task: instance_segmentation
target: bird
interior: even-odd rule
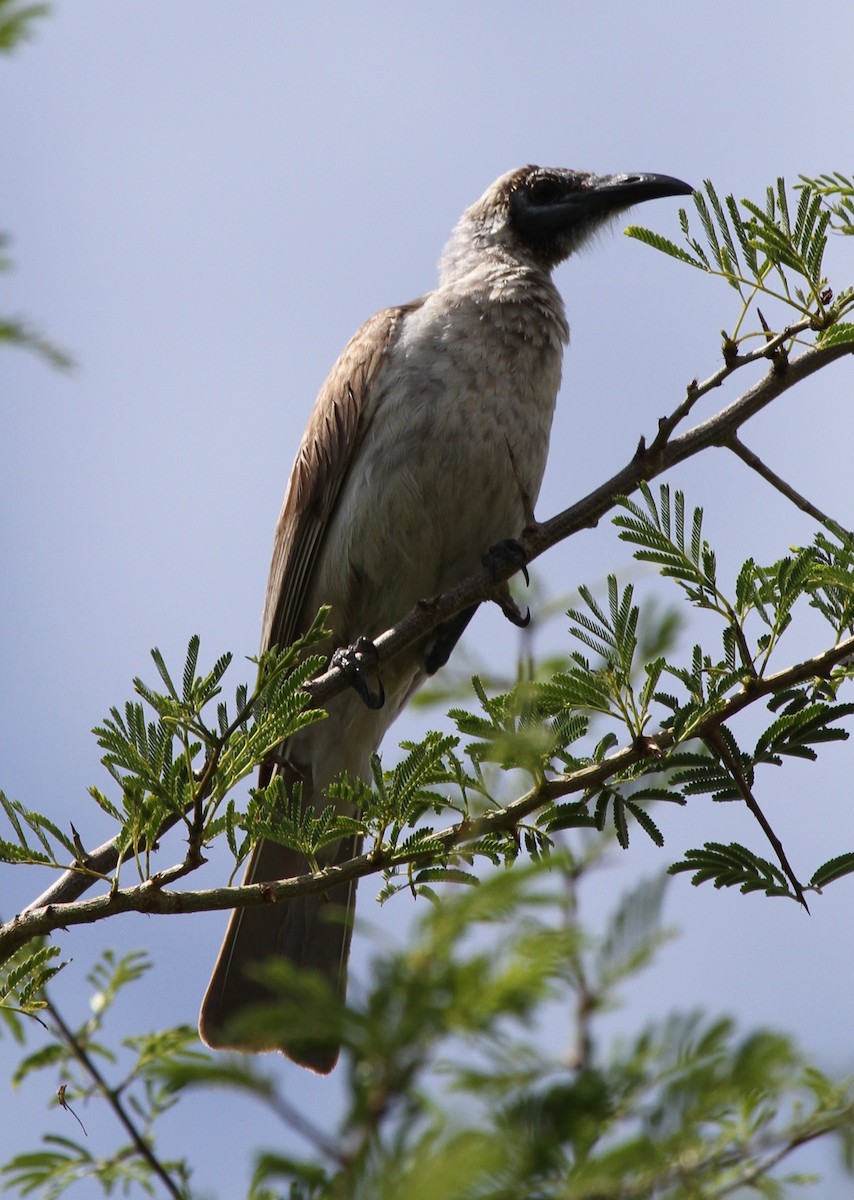
[[[586,171],[528,165],[503,174],[463,213],[441,255],[436,289],[414,301],[385,309],[368,320],[349,341],[321,387],[294,463],[276,530],[263,619],[261,649],[285,648],[306,631],[322,605],[329,605],[327,653],[366,644],[400,620],[417,602],[443,592],[479,569],[489,548],[511,545],[522,533],[543,477],[569,325],[552,272],[614,218],[638,202],[691,194],[692,186],[672,176],[646,173],[599,175]],[[274,997],[257,976],[258,964],[277,958],[320,974],[340,997],[345,997],[356,885],[348,882],[325,893],[234,910],[202,1005],[199,1024],[202,1040],[212,1048],[280,1051],[317,1074],[332,1071],[340,1051],[335,1039],[275,1028],[246,1034],[230,1028],[236,1016]],[[262,786],[278,771],[290,787],[299,780],[303,804],[323,809],[329,785],[342,773],[370,782],[372,758],[387,730],[416,689],[446,662],[474,612],[471,607],[383,664],[378,691],[362,683],[335,696],[327,705],[327,718],[292,735],[259,771]],[[310,870],[298,852],[262,839],[251,852],[244,883],[293,878]],[[353,839],[343,839],[324,862],[343,862],[359,850]]]

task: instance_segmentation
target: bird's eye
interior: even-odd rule
[[[553,178],[541,177],[533,181],[528,188],[530,199],[537,204],[547,204],[552,203],[559,199],[564,190],[559,181]]]

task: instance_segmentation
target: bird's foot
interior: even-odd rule
[[[522,573],[527,585],[531,583],[527,567],[527,557],[521,544],[516,539],[506,539],[491,546],[481,560],[484,566],[496,576],[509,563]],[[491,598],[501,609],[506,618],[519,628],[528,627],[531,618],[529,609],[523,614],[513,598],[506,581],[502,580],[496,587]]]
[[[493,544],[481,558],[482,564],[496,576],[509,564],[522,573],[527,586],[531,584],[527,568],[527,556],[520,542],[515,539],[509,538]]]
[[[531,618],[530,609],[526,607],[525,614],[521,612],[506,583],[497,586],[491,598],[499,607],[506,618],[518,628],[525,628],[530,624]]]
[[[385,705],[385,694],[381,679],[377,676],[377,691],[370,689],[366,678],[367,674],[376,674],[378,663],[378,655],[374,643],[366,637],[360,637],[354,645],[340,648],[334,651],[331,658],[331,665],[341,670],[345,674],[350,685],[368,708],[378,710]]]

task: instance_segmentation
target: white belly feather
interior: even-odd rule
[[[531,501],[536,500],[544,469],[556,396],[560,381],[561,350],[550,343],[537,345],[489,319],[477,305],[449,320],[446,307],[429,303],[408,315],[371,394],[365,434],[325,539],[318,576],[335,576],[318,582],[327,595],[348,595],[346,637],[374,636],[395,622],[418,600],[447,588],[478,568],[482,554],[496,541],[521,535],[524,524],[524,508],[508,445]],[[349,586],[342,587],[341,571],[350,573]]]

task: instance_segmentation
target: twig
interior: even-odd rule
[[[799,509],[824,526],[837,536],[850,540],[854,535],[804,497],[770,468],[734,434],[726,446],[747,465],[795,505]]]
[[[187,1193],[179,1189],[165,1168],[160,1162],[128,1114],[117,1091],[110,1087],[86,1049],[67,1024],[54,1004],[45,996],[46,1007],[66,1044],[94,1083],[99,1092],[105,1099],[128,1134],[138,1154],[148,1165],[174,1200],[187,1200]]]
[[[567,1066],[572,1070],[583,1072],[592,1068],[593,1062],[592,1016],[596,1010],[596,1003],[599,998],[590,985],[584,956],[580,945],[573,944],[568,962],[575,999],[573,1014],[573,1048],[568,1058]],[[580,872],[577,867],[563,871],[563,884],[562,923],[565,930],[573,931],[579,928],[578,905],[578,880]]]
[[[659,430],[649,449],[653,452],[659,450],[669,439],[674,429],[688,416],[695,405],[702,397],[721,385],[737,370],[751,363],[764,359],[771,358],[783,345],[811,327],[811,319],[805,319],[784,329],[778,334],[767,339],[763,346],[743,355],[735,354],[725,356],[725,364],[702,383],[693,380],[687,387],[685,400],[669,415],[659,421]]]
[[[792,362],[784,375],[770,370],[757,384],[714,416],[661,447],[640,445],[630,462],[603,484],[575,504],[520,536],[518,541],[530,562],[555,545],[583,529],[592,527],[617,504],[619,498],[635,491],[641,482],[648,481],[709,447],[726,445],[736,430],[790,388],[828,364],[854,352],[854,344],[844,344],[807,350]],[[510,578],[516,567],[508,563],[474,574],[452,589],[431,600],[429,609],[418,605],[398,624],[375,640],[379,664],[385,662],[438,624],[465,608],[489,598],[497,580]],[[333,668],[322,673],[306,687],[314,702],[322,704],[343,687],[340,671]]]
[[[340,1167],[346,1165],[346,1160],[337,1145],[322,1131],[317,1127],[294,1105],[277,1091],[267,1096],[266,1101],[278,1117],[313,1146],[320,1154]]]
[[[790,882],[799,902],[809,911],[802,886],[790,865],[783,846],[753,795],[752,791],[739,763],[726,744],[718,729],[714,729],[703,739],[714,755],[718,757],[733,779],[747,807],[764,832],[776,855],[784,873]]]
[[[756,1156],[752,1164],[747,1166],[745,1170],[715,1194],[715,1200],[722,1200],[726,1197],[735,1195],[767,1177],[772,1170],[801,1147],[838,1130],[838,1126],[831,1119],[804,1133],[790,1136],[783,1144],[773,1149],[763,1159]],[[849,1120],[851,1115],[849,1107]]]

